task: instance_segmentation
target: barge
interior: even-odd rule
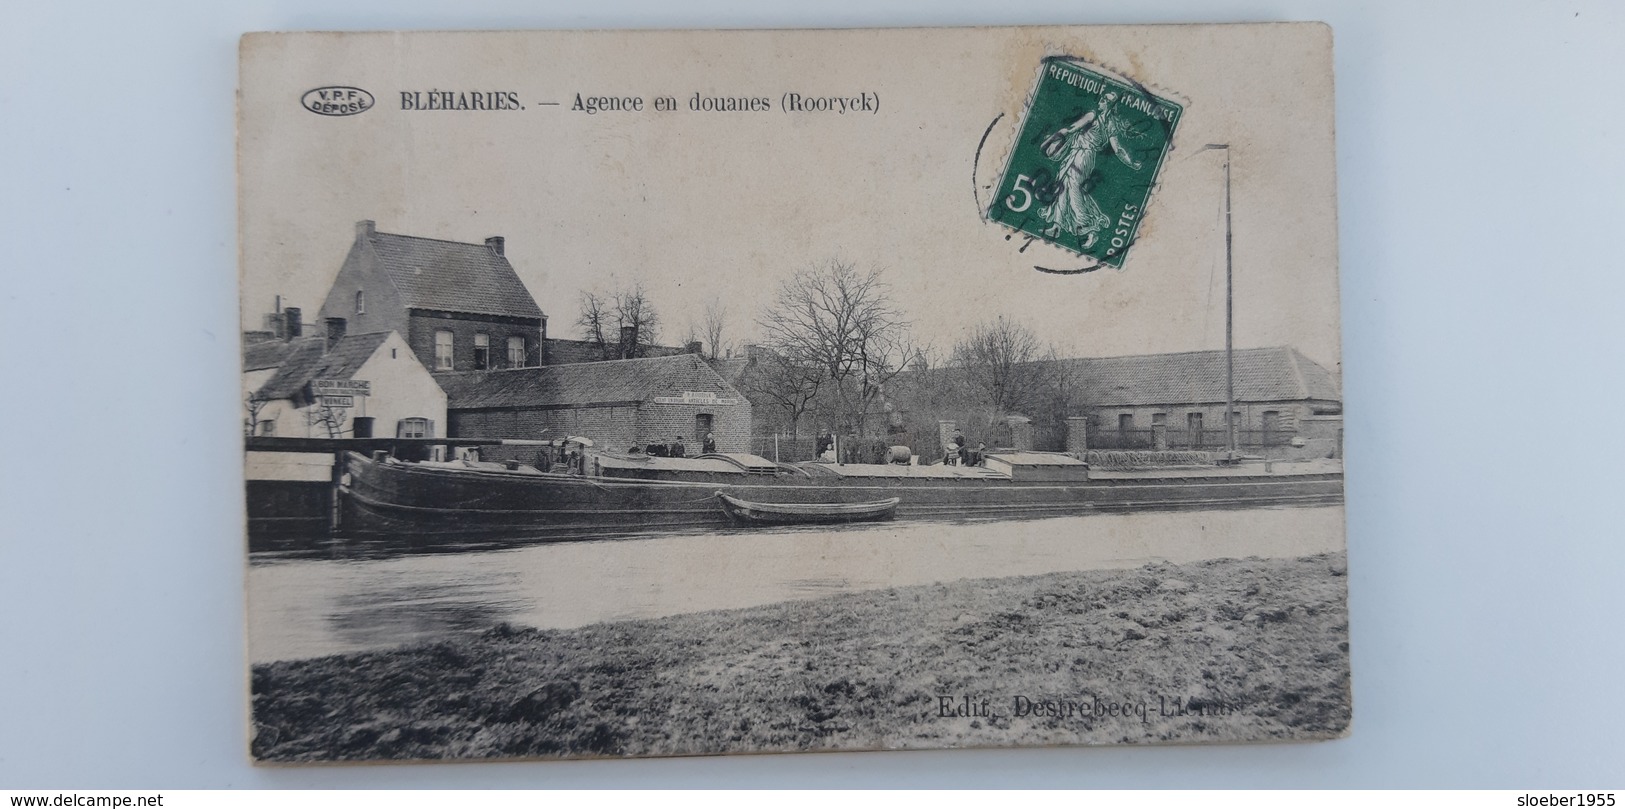
[[[1088,464],[1062,453],[990,452],[979,466],[807,463],[782,465],[754,455],[729,452],[686,459],[590,453],[561,473],[521,464],[471,461],[407,462],[385,453],[345,453],[338,491],[336,536],[424,546],[467,540],[563,541],[637,533],[724,530],[737,523],[729,499],[782,515],[863,513],[864,508],[886,502],[886,516],[901,520],[982,520],[1039,518],[1109,511],[1319,505],[1342,502],[1344,477],[1337,461],[1243,465],[1125,473],[1091,473]]]

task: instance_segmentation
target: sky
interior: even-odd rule
[[[512,33],[476,40],[455,34],[265,36],[244,41],[240,134],[242,325],[256,329],[277,296],[314,314],[349,248],[357,219],[374,219],[380,231],[471,242],[501,234],[514,267],[550,318],[550,335],[574,338],[579,291],[643,283],[662,314],[665,342],[677,343],[711,300],[728,309],[727,343],[741,344],[760,336],[753,322],[790,272],[836,259],[883,272],[918,341],[945,351],[976,322],[1002,315],[1024,324],[1066,356],[1095,356],[1224,347],[1224,163],[1231,159],[1236,346],[1293,345],[1335,370],[1340,362],[1329,32],[1315,24],[1271,27],[725,32]],[[1044,57],[1061,54],[1128,76],[1187,108],[1125,268],[1070,276],[1039,273],[1033,266],[1075,267],[1080,260],[1041,243],[1030,245],[982,217]],[[510,91],[525,109],[496,111],[402,111],[401,93]],[[340,117],[313,115],[298,104],[305,91],[328,84],[367,88],[379,103],[362,114]],[[874,112],[783,112],[779,107],[791,91],[810,97],[872,96]],[[688,107],[696,93],[703,98],[762,98],[773,108],[764,112],[702,112]],[[571,109],[577,96],[641,98],[644,110],[588,113]],[[677,100],[677,111],[654,111],[657,96]]]

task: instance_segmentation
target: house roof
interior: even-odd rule
[[[727,381],[736,387],[740,386],[750,367],[750,363],[746,356],[732,356],[724,358],[719,358],[711,361],[712,367]]]
[[[1079,388],[1082,400],[1094,406],[1119,406],[1224,402],[1226,398],[1226,356],[1222,350],[1114,357],[1056,360],[1066,377]],[[1239,349],[1234,352],[1235,400],[1244,401],[1341,400],[1341,394],[1334,374],[1290,347]]]
[[[645,402],[659,396],[679,394],[683,391],[712,392],[721,397],[739,397],[739,393],[714,372],[697,354],[683,354],[674,356],[556,365],[529,368],[437,374],[436,378],[447,393],[448,409],[506,408],[583,405],[611,402]]]
[[[507,259],[486,245],[376,232],[368,237],[383,269],[399,291],[404,307],[410,308],[541,319],[543,313]]]
[[[243,371],[247,372],[274,368],[281,365],[299,342],[275,339],[245,343],[243,347]]]
[[[388,332],[347,335],[340,339],[331,351],[323,352],[325,337],[308,337],[286,342],[287,351],[276,372],[256,393],[255,398],[269,400],[295,398],[313,379],[351,379],[389,336]],[[247,347],[246,354],[264,344]]]

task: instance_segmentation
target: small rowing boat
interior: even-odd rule
[[[892,518],[901,498],[896,497],[870,502],[846,503],[762,503],[743,500],[718,492],[716,496],[727,514],[736,521],[748,523],[792,524],[815,523],[839,523],[884,520]]]

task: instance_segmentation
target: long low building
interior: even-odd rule
[[[1227,443],[1225,352],[1208,350],[1178,353],[1060,360],[1056,363],[1080,402],[1079,414],[1086,418],[1090,448],[1212,448]],[[1234,353],[1234,418],[1240,442],[1249,445],[1280,443],[1293,437],[1332,438],[1341,427],[1341,393],[1334,373],[1290,347],[1238,349]]]
[[[670,444],[681,436],[689,455],[699,454],[705,435],[713,434],[718,451],[748,452],[752,405],[695,353],[670,356],[477,372],[436,374],[436,379],[447,394],[449,436],[541,440],[578,436],[592,439],[598,447],[618,452],[654,444]],[[485,452],[487,458],[524,457],[524,451],[494,448]]]

